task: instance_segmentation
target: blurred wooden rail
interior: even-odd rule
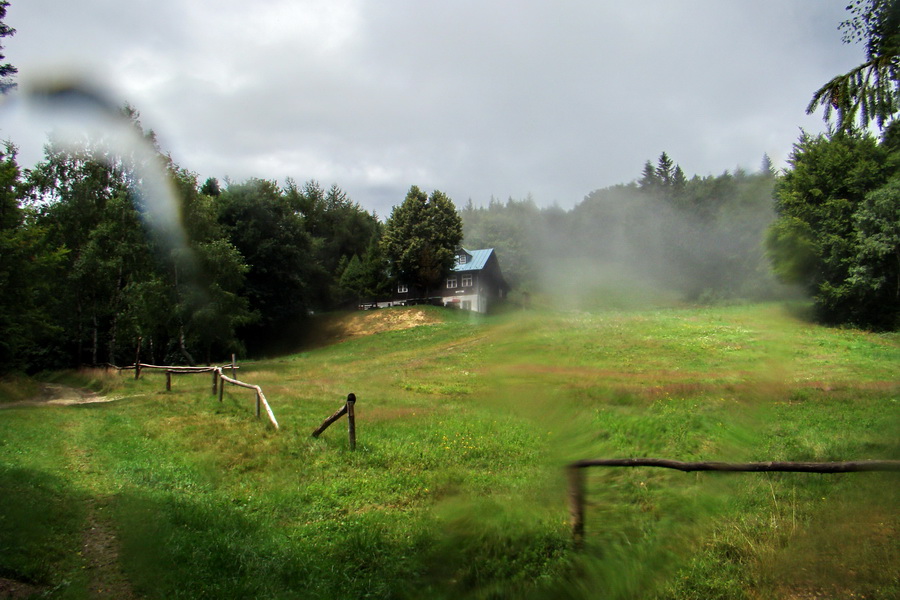
[[[576,547],[582,547],[584,538],[585,478],[584,469],[591,467],[656,467],[673,469],[685,472],[706,471],[733,472],[796,472],[829,474],[859,472],[886,471],[900,472],[900,460],[873,460],[830,462],[779,462],[775,461],[742,463],[706,462],[685,462],[665,459],[649,458],[632,458],[628,459],[586,459],[573,462],[567,466],[568,496],[572,531]]]

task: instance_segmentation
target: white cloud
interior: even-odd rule
[[[845,16],[843,2],[791,0],[761,3],[724,3],[713,0],[554,3],[493,0],[436,3],[405,0],[264,0],[249,5],[232,0],[141,0],[111,4],[103,0],[13,0],[6,21],[19,32],[6,43],[7,57],[24,72],[40,62],[77,61],[108,75],[180,164],[205,176],[314,179],[343,186],[363,205],[385,215],[412,184],[446,190],[458,203],[533,194],[538,202],[571,206],[593,189],[637,178],[644,161],[665,150],[691,175],[717,173],[739,166],[756,169],[764,152],[777,161],[786,156],[801,126],[821,130],[821,119],[803,115],[811,93],[825,81],[861,61],[862,49],[841,45],[837,25]]]

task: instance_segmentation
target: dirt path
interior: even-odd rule
[[[82,554],[86,561],[89,577],[89,591],[91,599],[130,600],[136,598],[119,562],[120,544],[115,531],[109,519],[104,513],[106,507],[101,499],[89,502],[88,508],[87,525],[82,536]]]
[[[86,518],[81,541],[81,553],[85,561],[89,597],[98,599],[131,600],[136,597],[120,565],[120,544],[111,520],[107,515],[108,497],[101,494],[86,500]],[[19,407],[64,406],[110,402],[124,398],[121,396],[103,396],[89,390],[58,384],[41,384],[40,393],[29,400],[0,404],[0,409]],[[0,600],[36,597],[47,592],[47,587],[0,577]],[[90,452],[81,447],[72,447],[72,468],[76,470],[89,469]]]
[[[63,385],[46,383],[41,385],[41,393],[34,398],[27,400],[0,404],[0,409],[28,406],[45,406],[50,405],[61,406],[109,402],[121,399],[121,396],[101,396],[92,391]]]
[[[0,577],[0,599],[22,599],[31,598],[46,591],[46,587],[37,586],[13,580]]]

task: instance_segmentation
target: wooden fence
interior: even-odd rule
[[[319,437],[329,426],[346,414],[348,417],[348,427],[349,447],[351,451],[355,451],[356,443],[355,412],[356,394],[349,393],[344,405],[334,413],[323,421],[321,425],[312,432],[311,436],[315,438]]]
[[[163,370],[166,374],[166,390],[171,392],[172,375],[212,373],[212,395],[218,394],[220,403],[223,399],[225,382],[240,387],[254,390],[256,394],[256,415],[259,419],[261,415],[261,407],[264,407],[270,421],[275,428],[279,430],[279,425],[269,404],[260,386],[240,381],[234,378],[235,372],[238,367],[234,364],[234,357],[231,364],[226,366],[192,367],[156,365],[137,363],[133,366],[119,368],[122,370],[135,368],[135,379],[139,378],[142,370]],[[231,369],[232,377],[224,375],[224,369]]]
[[[219,397],[221,402],[225,381],[233,385],[249,389],[255,390],[256,394],[256,415],[258,419],[261,414],[261,404],[265,409],[270,421],[277,430],[279,426],[263,392],[260,386],[242,382],[224,375],[221,368],[217,368],[216,373],[223,384],[220,386]]]
[[[576,547],[582,547],[584,538],[585,477],[584,469],[592,467],[659,467],[679,470],[684,472],[703,471],[744,472],[792,472],[821,473],[825,474],[873,471],[891,471],[900,472],[900,460],[872,460],[837,462],[764,462],[742,463],[707,462],[684,462],[664,459],[648,458],[632,458],[630,459],[589,459],[576,461],[568,465],[567,472],[569,505],[572,533]]]

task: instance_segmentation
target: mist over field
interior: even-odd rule
[[[734,301],[782,298],[793,293],[775,280],[764,247],[765,231],[774,220],[773,196],[775,178],[771,172],[739,172],[686,180],[679,186],[635,182],[594,191],[568,212],[559,208],[540,209],[530,200],[491,201],[486,207],[465,206],[462,210],[466,244],[470,247],[495,247],[504,273],[513,285],[513,299],[536,294],[551,298],[555,305],[575,307],[633,307],[684,302]]]

